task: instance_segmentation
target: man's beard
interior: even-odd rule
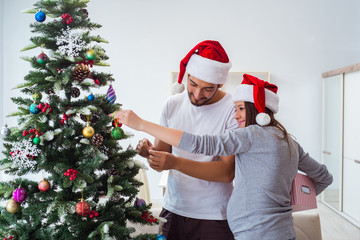
[[[190,100],[191,104],[197,107],[202,106],[209,102],[211,100],[212,100],[216,93],[218,89],[218,87],[211,97],[208,98],[203,102],[201,104],[195,103],[192,101],[191,100],[191,94],[193,97],[193,99],[195,99],[194,95],[188,91],[188,96]]]

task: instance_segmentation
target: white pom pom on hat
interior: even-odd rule
[[[180,84],[177,82],[175,82],[172,87],[173,93],[176,94],[183,92],[185,88],[184,84]]]
[[[211,40],[206,40],[198,44],[184,57],[180,63],[180,71],[177,83],[173,83],[173,92],[177,93],[182,92],[185,88],[182,82],[185,72],[186,72],[195,77],[209,83],[218,84],[223,84],[227,81],[228,73],[231,67],[231,63],[225,51],[219,42]],[[178,85],[183,86],[179,87]]]
[[[275,85],[257,78],[248,74],[244,74],[242,83],[236,87],[233,96],[233,102],[240,101],[250,102],[254,103],[255,107],[258,111],[258,115],[256,117],[256,122],[261,126],[265,126],[269,124],[271,120],[269,115],[265,113],[265,108],[270,109],[274,114],[278,112],[279,98],[277,94],[278,87]]]

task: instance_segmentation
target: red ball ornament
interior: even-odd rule
[[[50,184],[47,180],[43,179],[43,180],[39,182],[38,186],[39,190],[45,192],[49,190],[50,188]]]
[[[90,204],[86,202],[82,199],[81,201],[76,204],[76,209],[75,209],[77,214],[81,216],[85,216],[89,215],[91,211],[90,208]]]
[[[115,127],[121,127],[122,125],[123,124],[119,122],[119,119],[116,119],[112,121],[112,126]]]

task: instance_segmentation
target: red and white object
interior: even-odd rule
[[[297,173],[292,183],[292,188],[290,193],[291,199],[290,204],[293,208],[293,212],[307,210],[317,208],[316,197],[315,188],[312,180],[307,176],[303,174],[299,173]]]

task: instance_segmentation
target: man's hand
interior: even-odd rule
[[[137,149],[139,155],[145,158],[148,158],[149,156],[149,150],[153,147],[152,143],[147,139],[145,138],[141,140],[140,140],[137,145],[136,147],[136,151]]]
[[[172,154],[167,152],[161,151],[149,150],[150,155],[148,159],[148,160],[150,167],[159,172],[160,172],[164,170],[174,169],[175,163],[176,165],[176,157]]]

